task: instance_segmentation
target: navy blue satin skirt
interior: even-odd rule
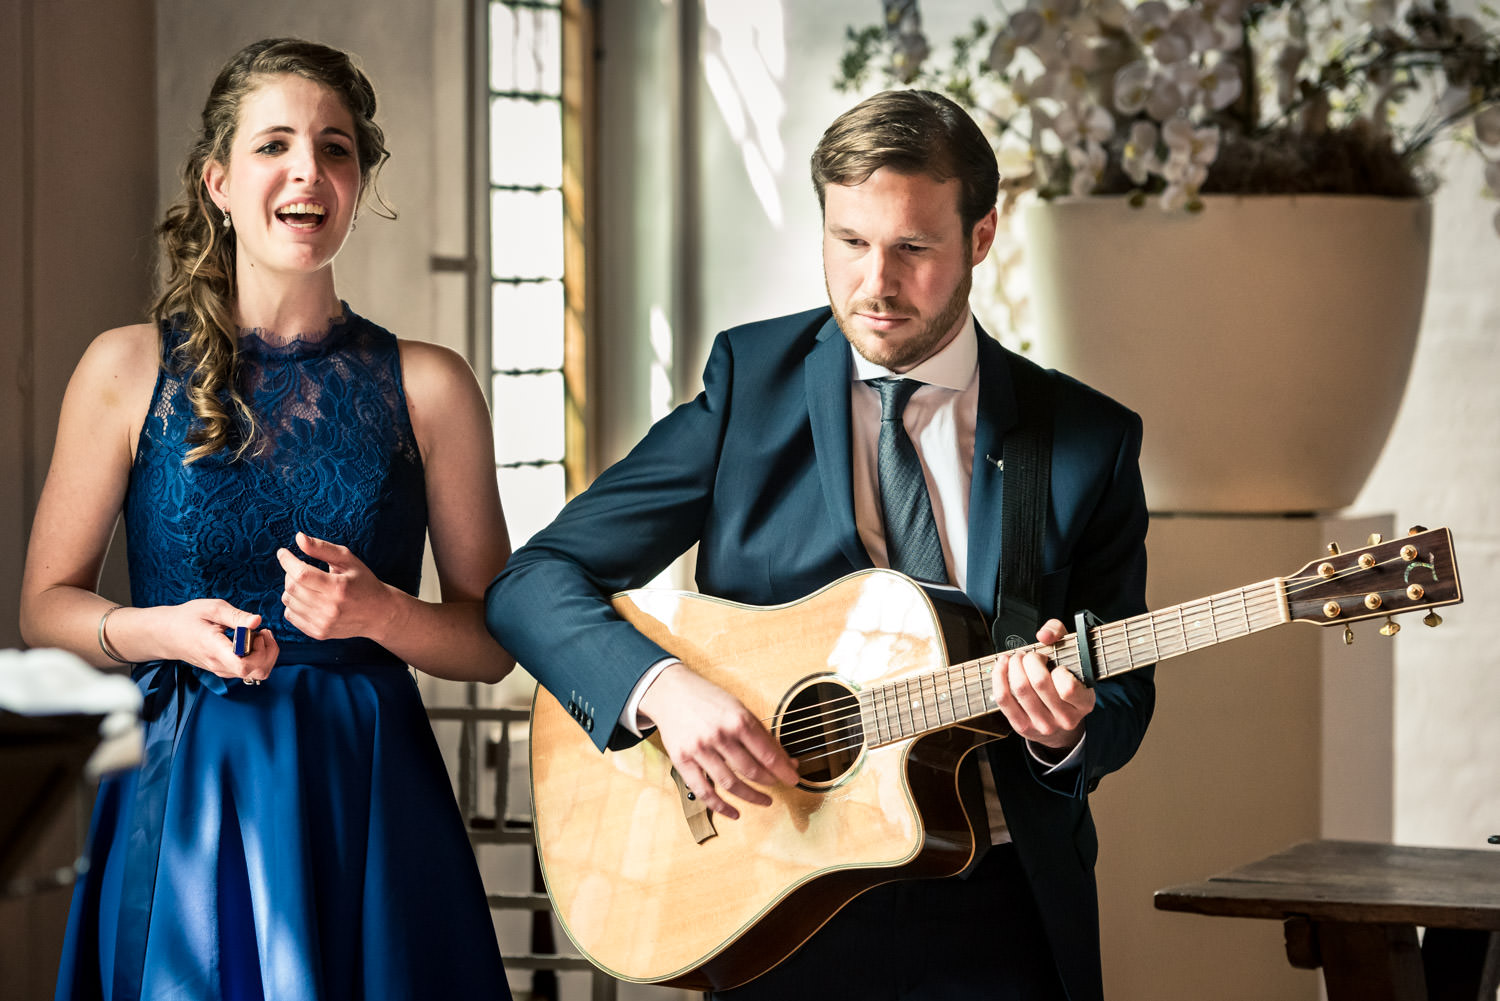
[[[89,840],[89,870],[75,889],[56,998],[313,1001],[317,999],[510,998],[489,910],[445,768],[413,679],[394,656],[367,640],[283,645],[278,665],[259,687],[230,682],[176,661],[138,666],[135,677],[146,697],[146,747],[142,765],[100,784]]]

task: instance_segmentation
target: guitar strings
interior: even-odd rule
[[[968,662],[945,666],[913,677],[875,686],[858,696],[846,692],[820,703],[798,707],[781,715],[783,743],[794,744],[804,739],[808,729],[852,729],[860,710],[846,711],[842,717],[825,712],[829,707],[843,703],[868,703],[877,719],[883,714],[895,721],[900,732],[908,728],[903,716],[909,711],[913,729],[931,729],[933,715],[941,725],[996,712],[984,695],[984,668],[998,662],[1000,655],[996,654]],[[1104,660],[1129,650],[1128,627],[1132,621],[1150,623],[1155,634],[1155,624],[1149,615],[1138,621],[1131,620],[1100,627],[1104,640],[1098,652]],[[1077,660],[1073,634],[1056,644],[1050,652],[1055,663],[1068,667]],[[951,689],[956,678],[963,687],[966,711],[952,719],[945,718],[945,713],[955,713],[956,700],[943,698],[942,681]],[[1240,595],[1233,595],[1244,611],[1259,613],[1278,604],[1259,599],[1252,603]],[[1223,638],[1224,628],[1183,629],[1190,642],[1194,636]],[[978,686],[982,711],[972,712],[969,690]],[[1158,657],[1164,645],[1159,635],[1153,635],[1152,651]],[[1111,641],[1110,626],[1119,626],[1120,641]],[[929,704],[929,695],[937,695],[940,705]],[[1021,650],[1043,649],[1044,644],[1034,644]],[[771,725],[777,718],[773,716],[762,721]],[[924,682],[931,682],[932,691],[925,690]],[[1204,601],[1222,600],[1222,595]],[[916,694],[910,691],[914,682],[917,688]],[[903,684],[907,691],[898,692]]]
[[[1112,672],[1103,667],[1111,657],[1128,656],[1149,640],[1152,662],[1191,651],[1203,640],[1211,644],[1238,637],[1281,622],[1281,596],[1290,597],[1403,559],[1398,554],[1368,568],[1355,563],[1328,577],[1310,575],[1274,580],[1103,625],[1090,630],[1103,677]],[[984,695],[986,667],[992,667],[1003,655],[995,654],[872,687],[857,695],[849,690],[820,703],[798,707],[782,715],[781,739],[786,747],[814,746],[818,735],[832,736],[844,731],[863,737],[862,713],[866,704],[879,723],[882,712],[904,732],[903,710],[907,711],[916,730],[935,728],[927,721],[935,714],[941,726],[994,712]],[[1076,632],[1053,646],[1052,661],[1066,668],[1077,662]],[[956,675],[962,688],[966,714],[946,720],[945,715],[956,712],[956,702],[939,687],[945,680],[951,693]],[[810,761],[861,746],[861,738],[849,745],[831,745]],[[985,710],[970,712],[969,690],[977,685]],[[1220,604],[1226,604],[1241,622],[1219,622]],[[922,682],[929,681],[940,705],[931,706]],[[1159,626],[1169,623],[1174,614],[1178,622],[1172,633],[1164,637]],[[1022,653],[1045,647],[1042,643],[1020,648]],[[832,706],[841,706],[841,714],[826,712]],[[915,699],[909,689],[914,681],[918,685]],[[1359,597],[1354,591],[1339,597]],[[1195,617],[1207,612],[1207,622]],[[776,716],[761,721],[773,725]],[[1129,636],[1133,625],[1138,638]],[[792,754],[801,760],[806,752]],[[896,691],[903,684],[908,691]],[[969,676],[978,668],[978,677]]]

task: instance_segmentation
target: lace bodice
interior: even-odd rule
[[[174,326],[162,325],[163,366],[140,438],[125,503],[132,602],[138,606],[173,604],[200,597],[218,597],[260,615],[278,638],[306,639],[285,621],[280,597],[284,578],[274,552],[283,546],[302,556],[294,543],[297,530],[350,548],[382,580],[415,595],[419,585],[427,516],[423,468],[406,407],[396,337],[347,309],[325,337],[276,345],[252,333],[241,336],[240,391],[260,422],[260,448],[236,460],[222,453],[184,465],[188,432],[194,423],[184,375],[172,357],[184,335]]]

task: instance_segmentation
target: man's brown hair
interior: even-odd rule
[[[996,205],[998,190],[998,169],[993,147],[975,122],[961,107],[941,94],[919,90],[890,90],[870,97],[838,117],[826,130],[811,157],[812,181],[823,209],[826,184],[857,185],[883,166],[904,174],[925,174],[940,182],[956,177],[960,183],[959,213],[966,233]]]

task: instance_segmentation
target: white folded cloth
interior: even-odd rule
[[[84,771],[91,777],[137,764],[140,760],[142,739],[138,716],[142,703],[141,692],[127,676],[99,671],[74,654],[58,649],[8,650],[0,650],[0,709],[27,716],[47,716],[77,714],[105,716],[98,728],[102,739]]]

